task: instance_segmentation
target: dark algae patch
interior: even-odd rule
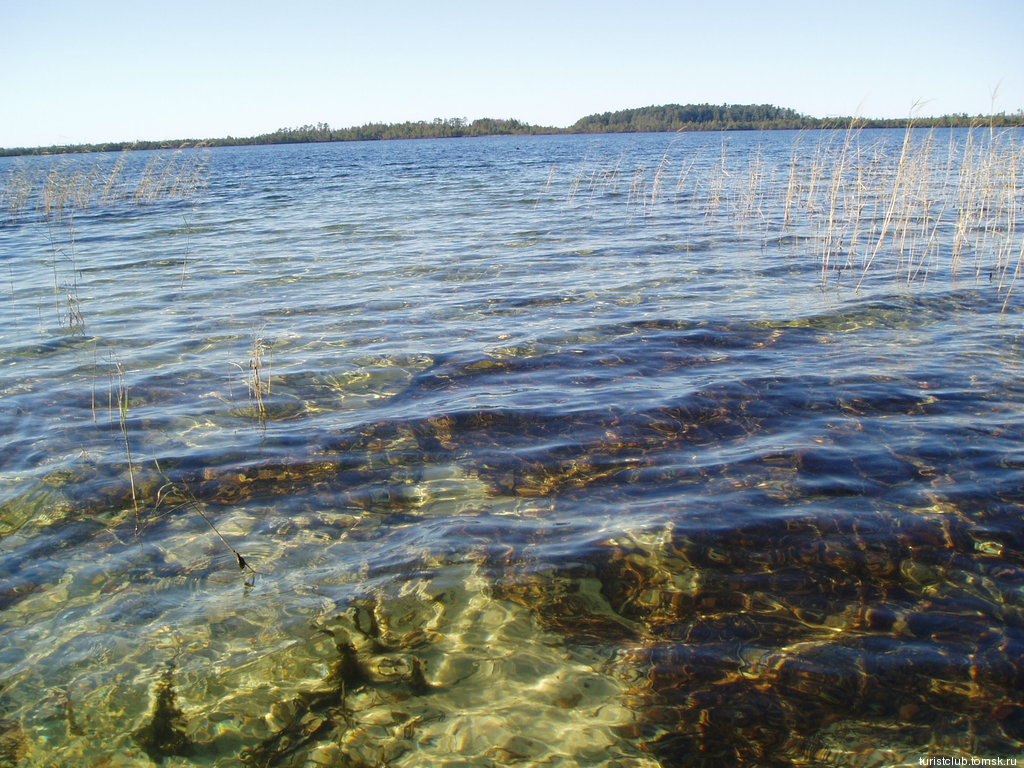
[[[133,733],[134,740],[155,763],[160,764],[169,756],[190,756],[195,750],[195,746],[186,733],[187,725],[183,711],[177,706],[174,684],[174,666],[169,664],[154,687],[154,697],[152,709],[145,723]]]
[[[17,768],[28,753],[28,741],[22,726],[16,721],[0,719],[0,768]]]
[[[1022,633],[1018,606],[985,603],[975,588],[990,568],[1014,567],[1005,561],[976,562],[955,552],[972,545],[967,520],[949,516],[880,515],[871,523],[824,516],[790,518],[774,526],[759,525],[727,533],[674,537],[662,555],[696,569],[694,589],[685,592],[665,586],[665,575],[634,567],[614,583],[613,601],[644,622],[652,642],[635,651],[646,681],[634,691],[635,705],[649,722],[650,747],[667,766],[731,765],[798,765],[805,756],[828,752],[828,734],[857,727],[885,739],[890,728],[900,728],[904,740],[925,746],[938,736],[951,746],[966,738],[984,754],[1014,751],[1019,739]]]

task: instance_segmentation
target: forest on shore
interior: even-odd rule
[[[963,113],[939,117],[882,119],[851,117],[818,118],[802,115],[791,109],[769,105],[672,104],[628,109],[585,116],[567,128],[531,125],[515,119],[482,118],[471,121],[461,118],[436,118],[430,121],[413,121],[398,123],[373,123],[347,128],[333,128],[326,123],[284,128],[258,136],[150,141],[127,141],[25,148],[0,148],[0,156],[55,154],[197,147],[257,145],[298,143],[521,135],[656,132],[740,130],[863,128],[902,128],[912,125],[920,127],[965,127],[976,125],[999,127],[1024,126],[1024,111],[973,116]]]

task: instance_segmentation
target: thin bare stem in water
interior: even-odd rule
[[[1024,242],[1022,242],[1017,257],[1015,266],[1005,291],[1004,301],[1002,305],[1002,311],[1005,312],[1008,306],[1009,302],[1017,281],[1024,267]]]
[[[727,144],[723,135],[720,160],[710,180],[707,199],[704,212],[706,216],[710,216],[719,210],[726,185],[726,181],[731,175],[728,170],[727,159]]]
[[[156,506],[160,506],[168,496],[173,495],[184,499],[183,503],[177,505],[172,509],[180,509],[188,506],[198,513],[224,545],[235,557],[240,570],[245,570],[250,574],[244,582],[247,587],[253,586],[258,573],[247,561],[243,556],[228,540],[204,511],[200,502],[186,485],[176,483],[168,477],[161,467],[158,460],[154,459],[154,463],[159,474],[165,480],[165,484],[157,491]]]
[[[669,167],[670,154],[676,139],[672,140],[664,152],[653,177],[649,198],[645,198],[644,207],[644,216],[651,215],[660,197],[662,188],[662,180]]]
[[[128,432],[129,390],[125,379],[124,372],[120,362],[116,362],[115,367],[117,379],[117,402],[119,417],[119,424],[126,452],[132,502],[136,521],[136,536],[140,531],[140,511],[136,486],[134,464]]]
[[[189,261],[192,229],[190,215],[183,215],[183,219],[185,226],[185,233],[186,237],[184,258],[182,264],[182,269],[180,281],[180,288],[184,288],[185,281],[187,276],[187,270]],[[192,214],[195,213],[193,208]]]

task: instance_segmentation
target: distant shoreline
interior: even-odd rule
[[[936,117],[883,119],[851,117],[816,118],[802,115],[790,109],[766,105],[671,104],[608,112],[586,116],[567,128],[536,126],[513,119],[483,118],[470,122],[460,117],[390,124],[372,123],[355,127],[336,129],[324,123],[279,129],[271,133],[242,138],[229,136],[221,138],[129,141],[32,147],[0,148],[0,156],[26,156],[230,146],[252,146],[302,143],[395,140],[402,139],[575,134],[719,131],[734,130],[819,130],[851,128],[964,127],[1024,127],[1024,112],[969,116],[965,113]]]

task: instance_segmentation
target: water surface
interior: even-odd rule
[[[913,766],[925,755],[1013,757],[1024,743],[1019,136],[914,133],[902,164],[903,132],[554,136],[186,150],[178,155],[0,160],[6,205],[0,227],[4,301],[0,303],[0,762],[23,765],[489,766]],[[156,158],[169,181],[138,183]]]

